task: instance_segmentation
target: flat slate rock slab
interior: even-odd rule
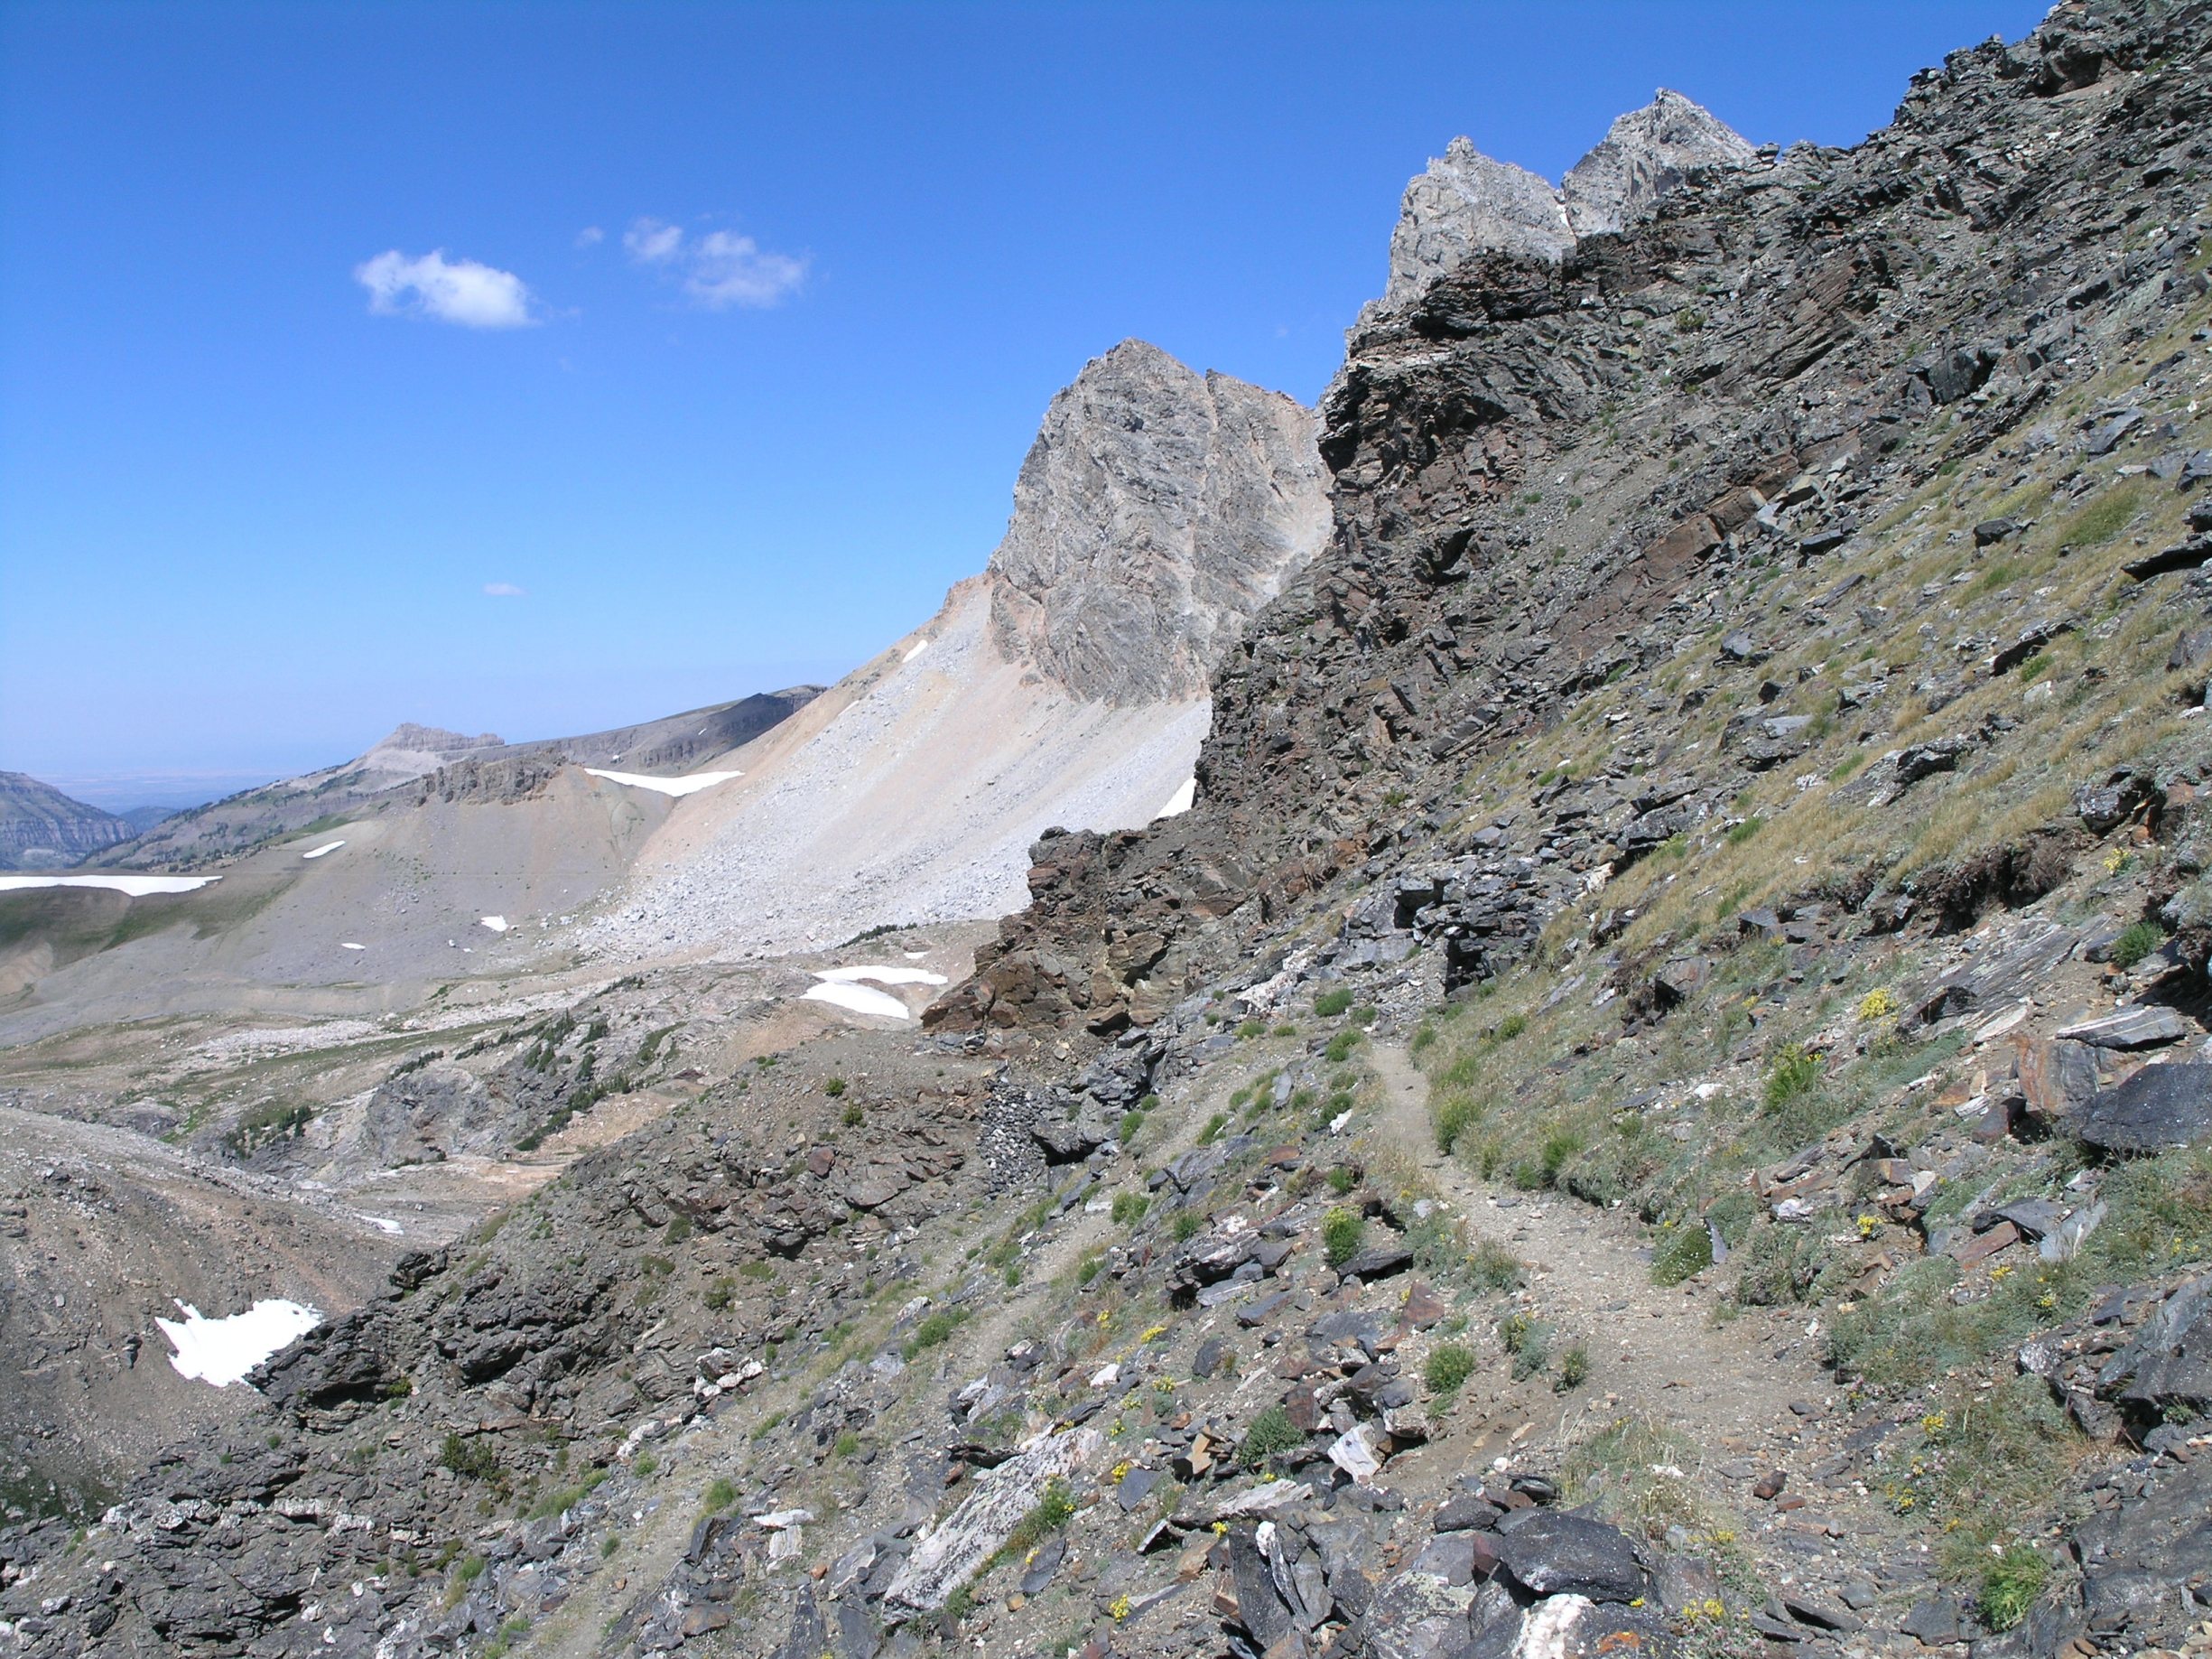
[[[1613,1527],[1575,1515],[1541,1511],[1498,1536],[1498,1552],[1505,1570],[1522,1586],[1538,1597],[1575,1593],[1597,1601],[1629,1602],[1647,1594],[1646,1576],[1628,1537]]]
[[[2192,1061],[2146,1066],[2114,1088],[2098,1093],[2081,1108],[2072,1126],[2078,1138],[2093,1147],[2114,1151],[2152,1152],[2197,1144],[2212,1138],[2212,1064]]]

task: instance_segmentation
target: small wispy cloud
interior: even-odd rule
[[[442,248],[413,259],[394,248],[357,266],[352,275],[368,292],[371,312],[434,320],[470,328],[502,329],[529,326],[538,321],[530,288],[517,275],[472,260],[448,260]]]
[[[808,270],[805,258],[763,249],[754,238],[721,229],[690,238],[678,227],[648,218],[640,218],[624,233],[624,245],[635,263],[678,274],[683,292],[702,307],[717,310],[734,305],[762,309],[773,306],[802,288]]]
[[[584,228],[575,238],[575,246],[581,248],[595,246],[604,239],[604,231],[600,227],[594,225]]]
[[[519,585],[504,582],[494,582],[484,584],[482,591],[485,595],[497,598],[517,598],[525,596],[526,591]]]

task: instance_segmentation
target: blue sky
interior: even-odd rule
[[[1851,143],[1887,120],[1912,70],[1995,32],[2017,39],[2041,14],[2032,4],[1340,5],[106,5],[0,3],[0,760],[109,804],[190,797],[350,756],[404,718],[522,738],[600,728],[846,670],[930,615],[948,583],[980,568],[1003,529],[1014,473],[1051,392],[1124,336],[1311,400],[1337,365],[1344,325],[1380,287],[1399,191],[1455,134],[1553,178],[1662,83],[1703,101],[1755,141]]]

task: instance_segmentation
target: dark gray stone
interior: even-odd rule
[[[2198,1144],[2212,1137],[2212,1064],[2191,1061],[2146,1066],[2115,1087],[2095,1095],[2078,1112],[2071,1127],[2084,1142],[2106,1151],[2151,1152]]]
[[[1626,1602],[1646,1594],[1646,1576],[1626,1535],[1612,1526],[1577,1515],[1550,1511],[1527,1511],[1528,1519],[1500,1534],[1499,1553],[1504,1567],[1516,1581],[1536,1595],[1580,1594],[1595,1600]]]

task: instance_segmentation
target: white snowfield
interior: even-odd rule
[[[804,993],[804,999],[823,1002],[856,1012],[901,1021],[910,1021],[912,1017],[903,1002],[887,993],[854,983],[824,980],[813,986]]]
[[[1177,816],[1189,811],[1194,802],[1195,780],[1194,777],[1184,782],[1154,816],[1156,819]]]
[[[479,918],[479,925],[496,933],[506,933],[511,925],[503,915],[489,915]]]
[[[115,874],[111,875],[64,876],[0,875],[0,892],[54,888],[72,888],[113,890],[132,897],[189,892],[222,879],[218,876],[188,877]]]
[[[869,981],[887,985],[918,983],[942,986],[950,983],[945,975],[922,969],[876,965],[863,965],[813,971],[815,978],[827,982],[847,983],[861,981]]]
[[[343,838],[330,842],[302,853],[302,857],[303,861],[319,859],[348,844]]]
[[[907,663],[911,663],[928,648],[931,642],[929,638],[924,638],[905,653],[903,660]]]
[[[739,770],[707,771],[677,778],[667,778],[627,773],[599,769],[585,768],[587,775],[623,785],[643,788],[674,797],[682,797],[744,776]]]
[[[259,1300],[245,1311],[224,1319],[207,1319],[191,1304],[176,1302],[185,1318],[175,1321],[158,1319],[154,1321],[174,1348],[171,1365],[185,1378],[202,1380],[219,1389],[238,1382],[263,1362],[323,1321],[317,1309],[288,1300]]]

